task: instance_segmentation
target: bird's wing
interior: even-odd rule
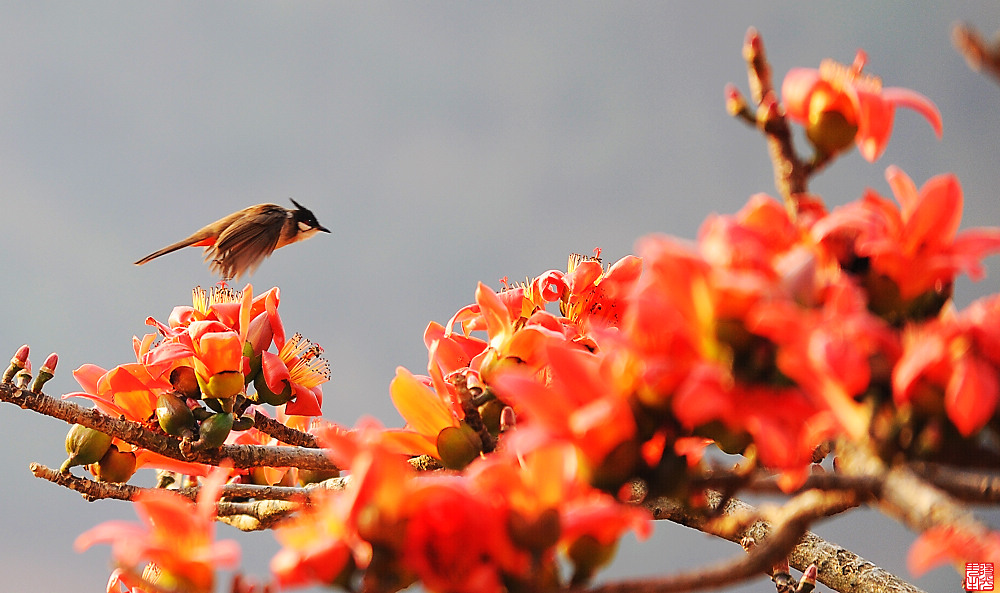
[[[225,278],[237,279],[245,273],[253,273],[262,261],[274,251],[280,238],[284,223],[288,216],[286,209],[275,205],[267,205],[258,211],[246,214],[223,231],[214,245],[206,251],[206,260],[211,260],[210,266],[213,272],[218,273]]]

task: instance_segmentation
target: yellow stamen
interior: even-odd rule
[[[323,349],[317,344],[313,344],[297,332],[285,344],[279,351],[278,356],[288,367],[291,381],[310,389],[328,381],[331,376],[329,361],[321,356]]]
[[[877,94],[881,92],[882,82],[879,77],[862,72],[867,57],[863,52],[859,51],[853,64],[848,66],[827,58],[822,61],[819,69],[821,78],[829,83],[837,90],[843,90],[845,86],[851,85],[862,90]]]
[[[242,298],[242,292],[231,288],[228,286],[213,286],[210,293],[200,286],[196,286],[192,291],[193,308],[203,314],[207,314],[212,305],[235,302],[240,302]]]

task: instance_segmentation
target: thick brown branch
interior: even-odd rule
[[[850,475],[875,477],[883,481],[883,488],[878,500],[880,508],[887,514],[896,518],[914,531],[922,532],[933,527],[950,527],[976,538],[985,538],[990,532],[973,514],[945,492],[927,483],[906,466],[889,467],[879,458],[862,445],[844,441],[838,444],[838,467]]]
[[[225,445],[217,449],[197,451],[185,450],[180,439],[149,430],[140,423],[128,420],[122,417],[114,418],[94,409],[87,409],[73,403],[18,388],[10,383],[2,383],[0,387],[0,400],[72,423],[80,424],[119,438],[126,442],[176,460],[216,465],[227,459],[235,468],[266,467],[297,467],[303,469],[332,470],[338,469],[322,450],[309,448],[244,445]]]
[[[754,537],[748,529],[727,530],[737,541],[746,535],[753,537],[758,543],[749,553],[734,560],[667,577],[621,581],[590,589],[592,593],[660,593],[690,591],[723,586],[763,573],[769,573],[772,567],[786,557],[806,533],[809,525],[815,520],[857,505],[857,498],[851,493],[821,493],[817,491],[810,491],[797,496],[776,512],[773,526],[760,533],[760,537]],[[663,507],[655,500],[645,503],[655,514]],[[709,520],[698,519],[699,528],[712,532]]]
[[[923,593],[919,589],[844,548],[826,541],[810,532],[806,532],[799,543],[791,551],[788,557],[789,565],[803,572],[810,564],[816,563],[818,569],[817,580],[834,590],[844,593]],[[651,511],[655,519],[667,519],[706,532],[715,534],[738,544],[746,536],[759,542],[766,539],[773,529],[771,523],[759,520],[743,530],[719,530],[705,514],[685,510],[673,500],[661,497],[646,501],[643,505]],[[743,517],[755,515],[757,511],[754,507],[738,499],[730,498],[723,510],[724,516]],[[822,510],[828,515],[844,510],[852,500],[848,499],[839,502],[835,502]],[[712,498],[712,505],[716,504],[722,497],[716,494]]]
[[[302,506],[297,503],[288,501],[268,500],[247,502],[219,502],[218,507],[218,520],[244,531],[256,531],[270,529]]]
[[[749,476],[737,471],[715,469],[703,476],[692,480],[691,484],[693,488],[703,488],[734,492],[738,491],[772,494],[795,494],[815,489],[828,491],[835,490],[849,490],[863,496],[876,496],[882,482],[875,478],[869,477],[847,476],[835,473],[823,473],[810,475],[802,485],[792,493],[780,489],[778,476],[763,472],[756,473]]]
[[[1000,476],[996,473],[987,473],[961,469],[933,463],[926,463],[913,465],[914,472],[922,478],[959,500],[975,503],[995,503],[1000,502]]]

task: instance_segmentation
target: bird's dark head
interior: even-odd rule
[[[330,230],[322,226],[311,211],[301,205],[293,199],[290,200],[296,208],[293,212],[293,216],[299,227],[299,232],[312,234],[318,231],[330,233]]]

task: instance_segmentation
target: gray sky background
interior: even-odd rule
[[[836,205],[858,198],[868,185],[890,196],[883,172],[889,164],[899,165],[919,183],[944,171],[959,174],[966,195],[966,226],[1000,225],[1000,87],[969,70],[948,41],[951,24],[966,19],[990,36],[1000,28],[1000,7],[994,2],[630,2],[400,3],[368,2],[98,2],[0,2],[0,311],[0,357],[29,342],[35,367],[53,350],[61,354],[59,372],[45,390],[53,395],[78,389],[70,371],[88,361],[106,367],[132,360],[131,335],[143,335],[149,314],[164,320],[174,305],[190,303],[190,288],[214,282],[194,248],[136,268],[130,262],[232,211],[260,202],[298,200],[335,232],[275,253],[252,279],[257,293],[279,285],[285,326],[324,346],[334,374],[325,391],[325,417],[349,425],[367,413],[398,426],[386,389],[398,364],[420,373],[427,363],[421,335],[430,320],[442,322],[472,300],[477,280],[496,287],[502,275],[515,280],[565,266],[567,254],[601,248],[608,263],[630,252],[637,237],[656,231],[692,238],[708,213],[733,213],[755,192],[775,193],[762,137],[725,115],[724,83],[747,87],[740,46],[748,25],[761,30],[778,83],[791,66],[816,67],[825,56],[849,63],[860,46],[886,85],[914,88],[936,102],[945,120],[941,142],[914,112],[897,111],[895,135],[884,157],[872,166],[854,153],[815,180],[812,189]],[[88,504],[76,494],[30,477],[29,461],[60,465],[66,425],[4,404],[0,408],[0,578],[6,591],[104,591],[110,554],[107,545],[78,555],[70,547],[76,535],[107,518],[135,519],[130,505],[106,501]],[[737,555],[738,547],[665,523],[647,545],[627,545],[606,578],[688,568]],[[904,557],[914,535],[868,511],[818,526],[821,534],[906,577]],[[219,535],[244,544],[244,572],[263,576],[277,545],[269,533],[245,535],[220,525]],[[958,591],[960,578],[947,567],[915,582],[929,591]],[[961,284],[960,302],[1000,289],[1000,273],[978,285]],[[767,591],[764,579],[738,591]]]

